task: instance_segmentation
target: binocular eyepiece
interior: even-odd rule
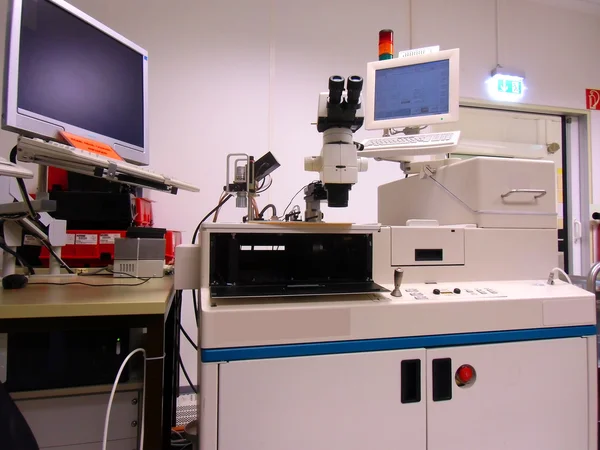
[[[334,75],[329,78],[329,98],[328,103],[331,105],[339,105],[342,100],[342,96],[344,89],[344,79],[342,76]],[[363,84],[363,79],[359,76],[353,75],[348,78],[346,86],[347,94],[347,103],[353,106],[358,104]]]
[[[363,81],[362,77],[354,75],[349,77],[347,81],[347,101],[349,105],[355,105],[359,104],[361,89],[362,91]]]
[[[336,105],[341,103],[342,96],[344,89],[344,78],[338,75],[330,76],[329,83],[329,104]]]

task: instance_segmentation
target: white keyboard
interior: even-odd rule
[[[49,165],[88,175],[101,176],[111,180],[139,186],[171,191],[175,188],[193,192],[199,192],[199,188],[195,186],[126,162],[105,157],[101,155],[83,150],[61,143],[28,138],[19,136],[17,147],[17,158],[21,161],[32,162],[44,165]]]
[[[6,176],[27,179],[33,178],[33,173],[29,170],[12,163],[5,159],[0,157],[0,176]]]
[[[430,155],[446,153],[451,153],[458,143],[460,138],[460,131],[454,131],[450,132],[446,132],[410,135],[397,135],[386,137],[367,139],[362,142],[364,149],[359,156],[371,157],[379,159],[397,161],[405,160],[407,156]]]

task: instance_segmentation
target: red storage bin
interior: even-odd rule
[[[114,259],[114,239],[120,237],[125,237],[126,230],[67,230],[67,245],[63,247],[61,257],[68,265],[75,268],[80,267],[102,267],[113,263]],[[49,263],[49,251],[44,247],[42,247],[40,257],[43,265],[47,267]]]
[[[165,263],[169,265],[174,264],[175,248],[182,243],[182,233],[179,231],[172,231],[170,230],[166,232],[165,238],[166,240]]]
[[[152,201],[138,196],[135,200],[135,209],[134,222],[135,226],[142,227],[149,227],[153,226],[153,220]]]

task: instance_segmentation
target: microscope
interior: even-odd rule
[[[329,78],[329,92],[322,92],[319,96],[317,130],[323,134],[323,145],[320,156],[305,157],[305,170],[319,172],[320,181],[311,183],[305,190],[306,209],[305,216],[305,221],[319,222],[324,218],[320,208],[321,201],[326,200],[329,207],[348,207],[349,192],[358,179],[358,172],[367,171],[368,165],[366,158],[361,158],[357,154],[360,145],[354,142],[353,133],[362,126],[364,119],[361,101],[361,92],[364,80],[359,76],[349,76],[344,89],[345,80],[342,76],[334,75]]]

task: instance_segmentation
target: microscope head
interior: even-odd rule
[[[305,170],[319,172],[321,185],[325,190],[328,207],[348,207],[349,192],[354,184],[358,181],[358,172],[366,171],[368,166],[367,160],[358,156],[353,134],[357,130],[362,126],[364,119],[361,100],[361,94],[363,79],[359,76],[350,76],[346,81],[342,76],[334,75],[329,78],[329,92],[322,92],[319,97],[319,102],[317,128],[319,132],[323,133],[323,146],[319,156],[305,158]],[[310,196],[314,200],[325,200],[325,198]]]
[[[361,92],[363,84],[363,79],[359,76],[351,76],[346,80],[337,74],[329,78],[329,92],[320,93],[319,102],[317,128],[319,132],[323,132],[330,128],[336,127],[350,129],[353,133],[362,126],[364,121],[361,98]],[[346,89],[343,88],[346,81]]]

